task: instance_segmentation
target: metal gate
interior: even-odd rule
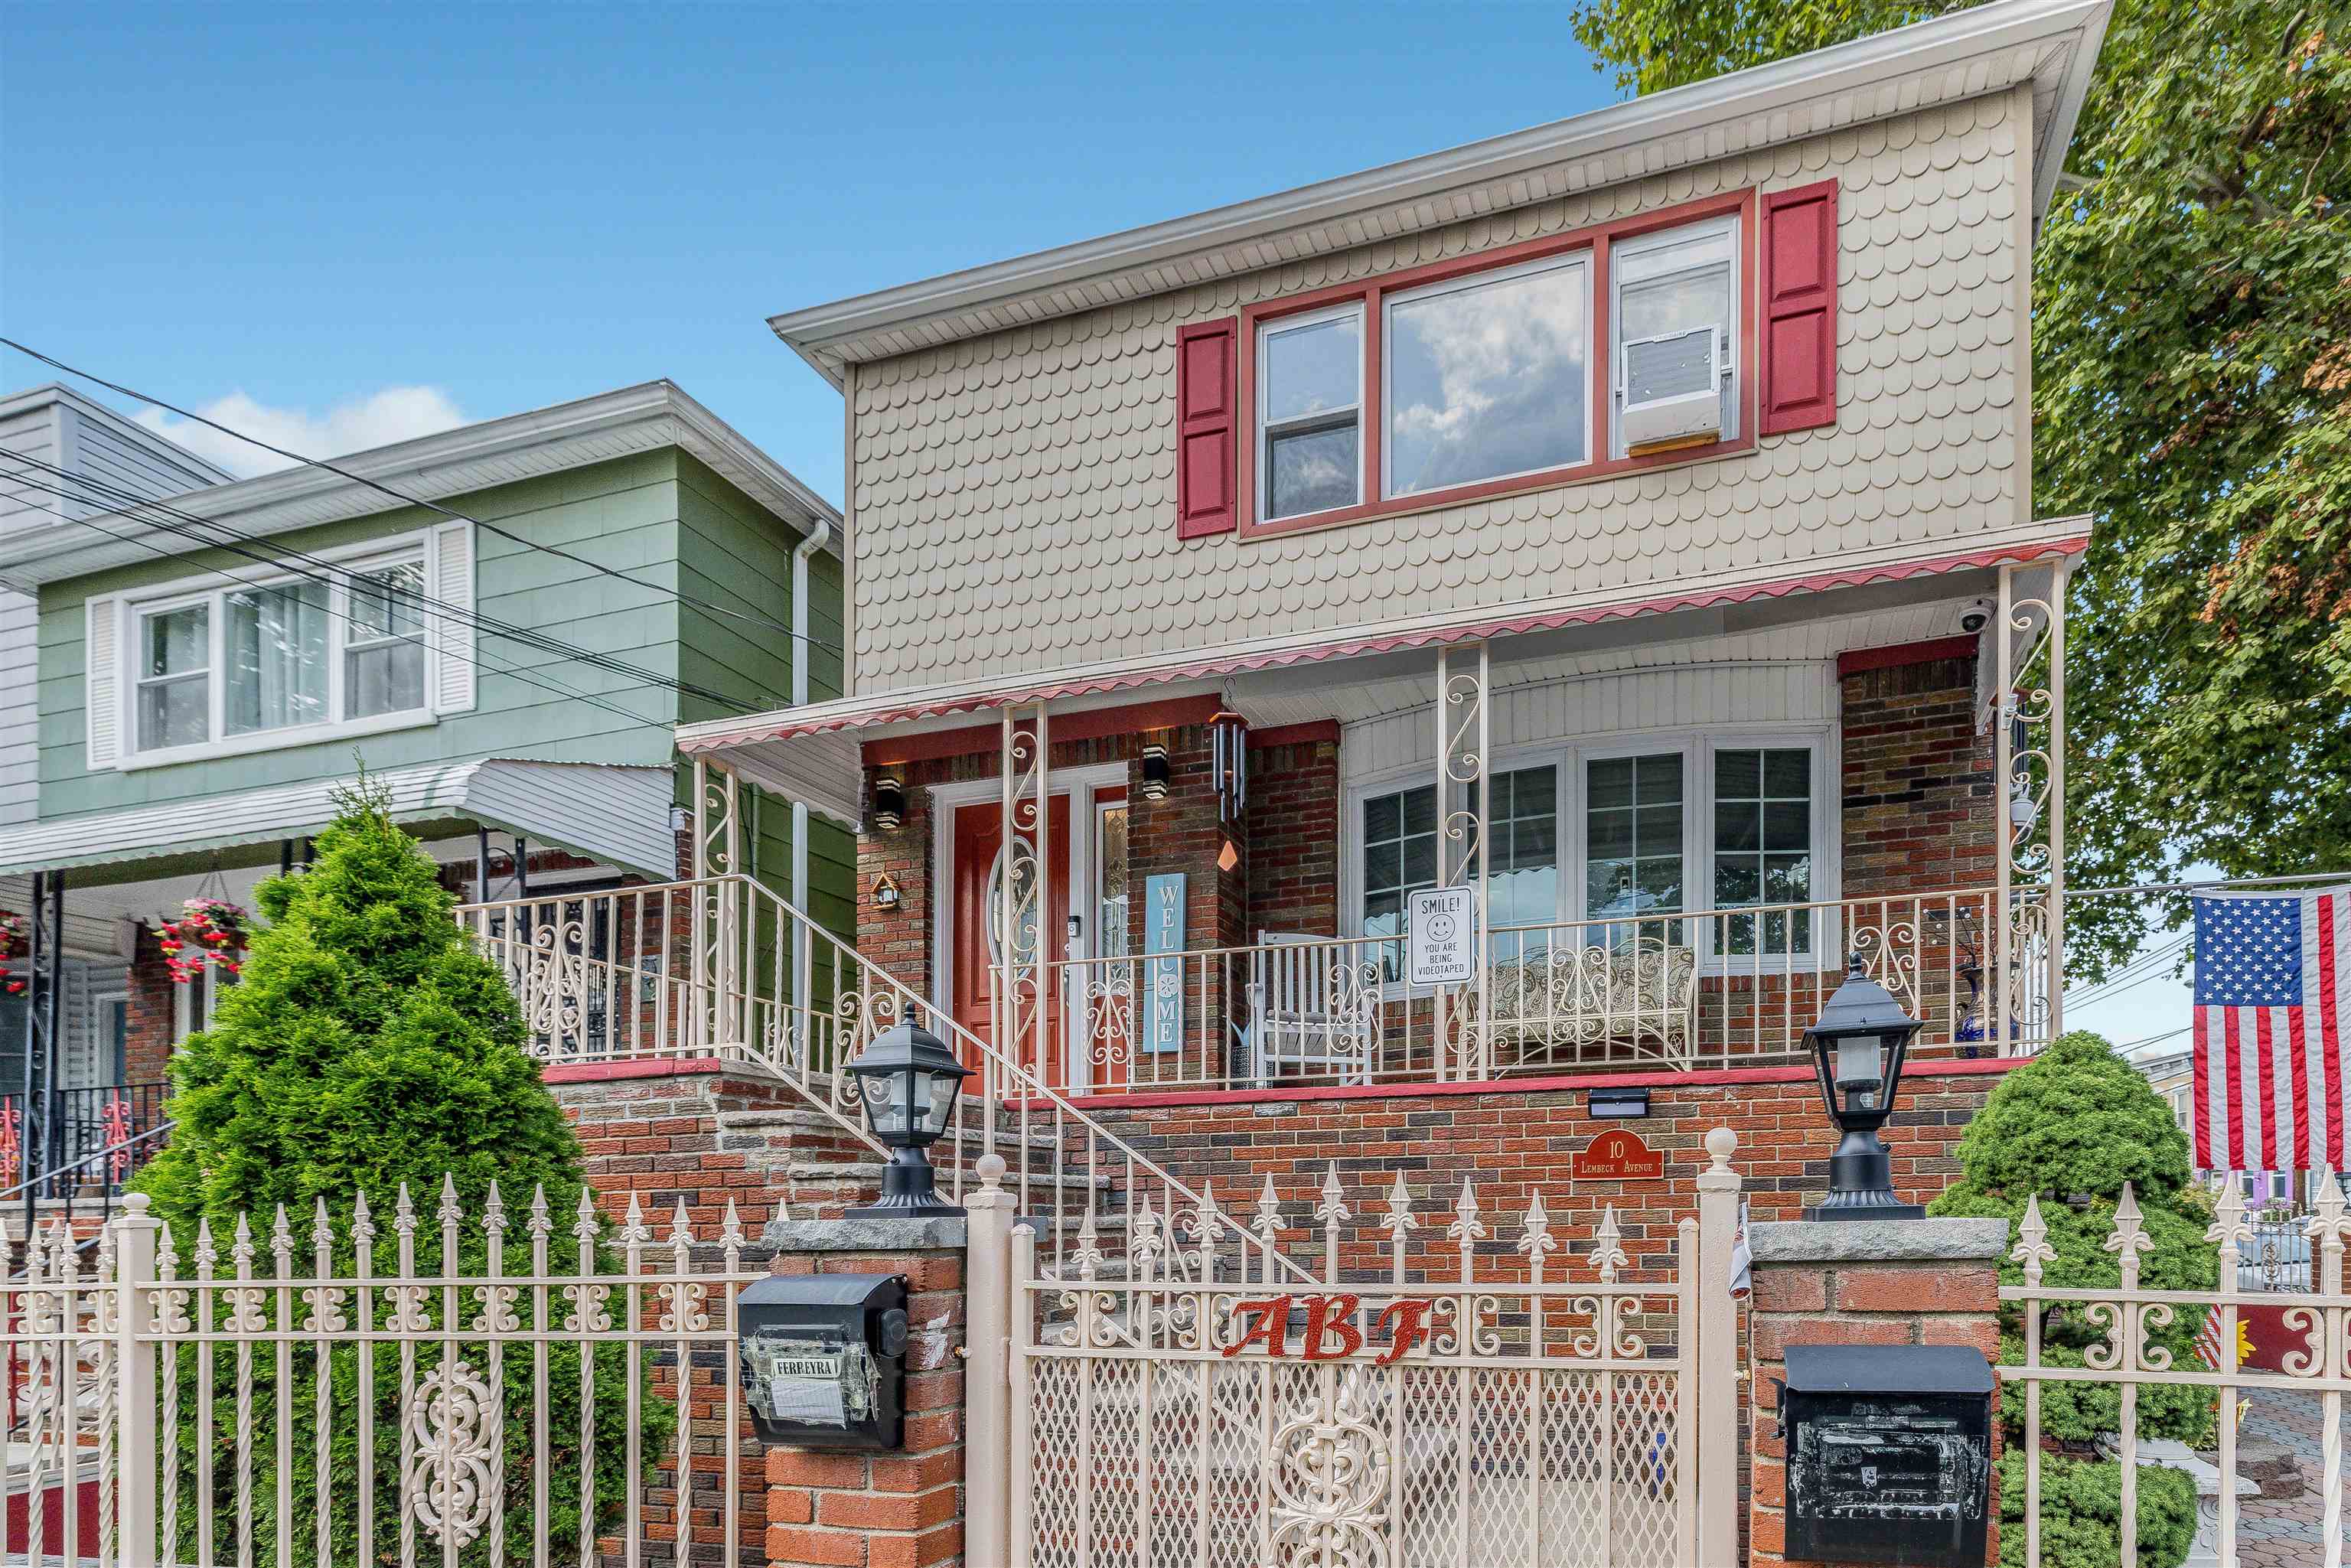
[[[1679,1568],[1735,1559],[1737,1348],[1728,1271],[1740,1183],[1727,1163],[1735,1140],[1717,1131],[1697,1218],[1681,1220],[1665,1254],[1635,1262],[1613,1207],[1581,1249],[1562,1239],[1539,1193],[1504,1216],[1466,1184],[1448,1207],[1438,1195],[1416,1200],[1401,1173],[1351,1191],[1333,1165],[1308,1217],[1288,1213],[1269,1182],[1246,1221],[1218,1211],[1212,1195],[1194,1212],[1132,1212],[1123,1260],[1082,1249],[1064,1278],[1039,1270],[1028,1229],[1011,1238],[1005,1561],[1041,1568],[1396,1568],[1574,1564],[1600,1568]],[[974,1410],[974,1562],[990,1562],[987,1431]],[[1320,1265],[1311,1284],[1274,1266],[1272,1244],[1301,1231]],[[975,1285],[985,1294],[986,1211],[975,1211]]]

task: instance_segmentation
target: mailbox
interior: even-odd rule
[[[1984,1568],[1991,1494],[1991,1367],[1980,1351],[1960,1346],[1820,1345],[1789,1346],[1779,1415],[1786,1455],[1786,1556],[1793,1559],[1903,1564],[1905,1568]]]
[[[766,1278],[753,1282],[737,1298],[742,1382],[758,1436],[765,1442],[815,1448],[870,1450],[895,1449],[903,1441],[904,1364],[908,1337],[906,1280],[902,1275],[836,1274]]]

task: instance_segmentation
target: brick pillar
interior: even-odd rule
[[[134,929],[132,956],[126,974],[127,1016],[125,1051],[126,1082],[133,1083],[162,1082],[166,1078],[175,1039],[177,992],[153,929],[142,922]]]
[[[1166,796],[1156,802],[1142,798],[1140,754],[1131,766],[1129,800],[1130,952],[1144,954],[1149,878],[1159,873],[1185,874],[1186,950],[1234,947],[1248,944],[1249,835],[1247,821],[1223,821],[1214,784],[1212,739],[1208,726],[1196,724],[1142,735],[1140,743],[1165,744],[1171,774]],[[1230,965],[1218,965],[1205,972],[1193,968],[1183,971],[1189,1014],[1183,1077],[1221,1077],[1243,977]]]
[[[1785,1555],[1786,1456],[1777,1416],[1777,1386],[1785,1375],[1785,1349],[1795,1344],[1970,1345],[1998,1361],[1998,1268],[2010,1239],[2007,1221],[1989,1218],[1917,1220],[1761,1223],[1751,1226],[1752,1290],[1750,1305],[1750,1455],[1749,1523],[1751,1568],[1790,1563]],[[1996,1471],[1989,1496],[1988,1563],[1999,1561]],[[2000,1453],[1996,1395],[1991,1440],[1995,1466]]]
[[[908,1278],[910,1336],[906,1363],[904,1441],[900,1451],[871,1454],[778,1446],[767,1450],[767,1559],[772,1568],[932,1568],[963,1562],[964,1368],[960,1354],[967,1318],[965,1257],[967,1222],[962,1219],[775,1219],[767,1226],[763,1239],[777,1249],[772,1267],[779,1274],[895,1273]]]

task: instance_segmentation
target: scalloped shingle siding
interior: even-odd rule
[[[979,674],[1029,674],[1146,649],[1194,652],[1280,632],[1352,630],[1418,612],[1499,610],[1567,590],[1662,588],[1724,570],[1786,563],[1792,573],[1859,548],[1935,545],[2025,519],[2022,292],[2030,102],[2019,89],[1635,183],[1557,197],[1485,217],[860,367],[854,380],[854,636],[860,693],[900,690]],[[1744,455],[1259,541],[1176,538],[1175,329],[1259,302],[1757,184],[1767,193],[1834,175],[1841,182],[1838,424],[1773,438]]]

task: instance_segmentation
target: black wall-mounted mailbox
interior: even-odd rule
[[[752,1282],[737,1299],[743,1387],[758,1435],[764,1442],[815,1448],[867,1450],[892,1450],[903,1446],[904,1366],[908,1337],[906,1280],[902,1275],[836,1274],[765,1278]]]
[[[1991,1367],[1980,1350],[1960,1346],[1821,1345],[1789,1346],[1780,1421],[1786,1449],[1786,1556],[1792,1559],[1903,1564],[1905,1568],[1984,1568],[1991,1490]]]

